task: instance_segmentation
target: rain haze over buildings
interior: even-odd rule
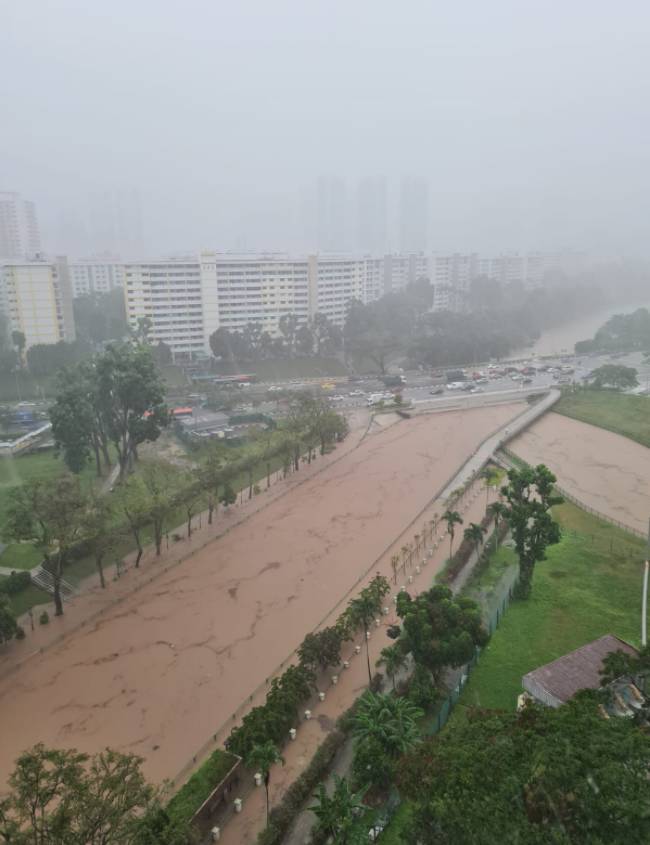
[[[473,3],[468,6],[417,2],[397,8],[390,2],[327,3],[267,2],[216,3],[116,2],[108,4],[66,0],[54,5],[25,0],[3,6],[0,29],[4,121],[0,144],[0,188],[36,204],[43,250],[72,256],[117,255],[127,259],[205,249],[387,252],[428,250],[491,253],[561,249],[596,250],[613,255],[647,255],[649,155],[647,103],[650,75],[644,71],[650,12],[643,2],[628,2],[613,19],[611,3],[579,1],[569,4]]]

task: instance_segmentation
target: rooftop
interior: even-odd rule
[[[631,655],[637,655],[637,650],[628,643],[611,634],[607,634],[549,663],[530,672],[523,677],[522,684],[525,690],[538,700],[550,706],[556,707],[572,698],[579,691],[585,689],[599,689],[602,685],[600,674],[606,655],[619,650]]]

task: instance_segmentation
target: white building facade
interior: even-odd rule
[[[120,259],[89,258],[76,260],[70,263],[70,277],[72,289],[73,298],[92,293],[107,293],[117,288],[122,288],[124,280],[124,265]]]
[[[23,199],[20,194],[13,192],[0,192],[0,259],[19,260],[35,260],[41,251],[41,244],[35,206],[33,202]]]

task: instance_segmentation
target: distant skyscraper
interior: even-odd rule
[[[381,255],[386,251],[387,241],[387,197],[386,182],[384,178],[366,178],[359,183],[357,193],[357,248],[364,252],[376,255]]]
[[[128,190],[104,191],[92,194],[89,198],[88,228],[89,232],[90,250],[95,254],[107,253],[132,258],[141,256],[143,247],[142,242],[142,215],[139,195],[133,188]]]
[[[336,177],[322,177],[318,184],[317,209],[317,232],[318,250],[326,252],[333,252],[345,250],[347,245],[347,224],[346,191],[344,182]]]
[[[0,192],[0,258],[9,259],[33,259],[41,250],[40,237],[35,207],[33,202],[24,199],[16,192]]]
[[[401,182],[400,191],[400,216],[401,252],[406,253],[415,253],[427,250],[428,232],[428,186],[425,180],[415,177],[404,177]]]

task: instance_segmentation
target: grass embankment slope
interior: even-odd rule
[[[612,390],[581,389],[575,392],[566,392],[552,410],[567,416],[605,429],[629,438],[645,446],[650,448],[650,397],[622,394]]]
[[[641,592],[645,545],[643,541],[588,514],[572,504],[567,503],[554,509],[554,515],[562,527],[562,542],[548,549],[548,560],[536,565],[532,594],[529,600],[511,604],[474,670],[458,704],[513,710],[521,688],[521,677],[529,671],[609,632],[638,645],[640,633]],[[492,578],[488,569],[484,578]],[[476,587],[482,587],[480,578]]]

